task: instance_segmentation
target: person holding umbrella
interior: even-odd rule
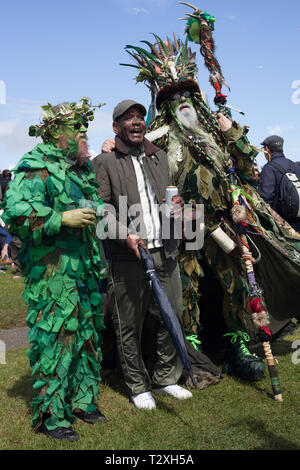
[[[182,314],[182,290],[178,264],[175,258],[178,252],[178,240],[163,240],[159,206],[164,200],[166,189],[170,183],[168,172],[168,164],[164,153],[144,138],[146,127],[145,120],[146,110],[143,105],[132,100],[124,100],[115,107],[113,114],[113,127],[116,147],[114,151],[97,156],[92,162],[99,186],[100,198],[111,208],[106,211],[109,257],[111,261],[107,292],[110,300],[109,306],[116,334],[118,351],[123,375],[133,403],[137,408],[153,410],[156,406],[151,391],[157,394],[170,395],[178,399],[186,399],[192,397],[192,393],[177,384],[183,370],[183,365],[154,299],[140,255],[139,246],[147,250],[154,260],[155,269],[179,321]],[[141,344],[142,330],[147,315],[153,315],[158,322],[156,361],[151,379],[143,361]],[[134,227],[130,228],[130,222],[124,214],[137,204],[141,212],[139,235]],[[174,196],[173,205],[182,210],[183,202],[181,196]]]

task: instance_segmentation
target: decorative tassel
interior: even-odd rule
[[[249,311],[253,314],[251,315],[254,326],[258,329],[260,329],[269,326],[270,323],[268,318],[268,314],[264,308],[263,306],[262,299],[258,297],[252,298],[248,305]]]
[[[259,313],[260,312],[263,310],[262,299],[258,297],[254,297],[256,298],[251,299],[248,306],[250,311],[254,313],[255,312]]]
[[[245,206],[239,205],[235,205],[231,210],[231,214],[234,224],[237,224],[242,222],[246,220],[247,216],[247,212]]]
[[[266,311],[262,310],[264,311],[259,312],[255,312],[251,315],[254,326],[259,329],[265,327],[269,325],[270,323],[268,319],[268,315]]]

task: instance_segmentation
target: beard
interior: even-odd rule
[[[208,132],[204,128],[201,123],[201,119],[197,113],[195,108],[188,103],[184,103],[179,105],[175,113],[177,118],[184,127],[189,130],[201,141],[201,145],[209,157],[220,167],[222,167],[222,163],[224,160],[224,154],[222,150],[216,142],[213,136]],[[171,145],[168,153],[169,159],[169,163],[172,173],[175,172],[178,165],[176,160],[175,143],[173,150]],[[180,143],[180,135],[179,138]]]
[[[199,127],[198,117],[196,111],[191,105],[187,103],[188,104],[183,104],[178,107],[175,114],[178,119],[185,128],[189,129],[194,130]]]
[[[80,139],[78,142],[77,165],[80,166],[86,166],[86,162],[90,159],[90,156],[87,141],[84,139]],[[61,148],[65,149],[69,147],[68,137],[64,136],[66,135],[61,135],[59,139],[60,148]]]
[[[90,159],[90,155],[87,142],[86,140],[80,140],[78,144],[77,164],[79,166],[86,166],[86,162]]]

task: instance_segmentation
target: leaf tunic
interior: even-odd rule
[[[32,422],[32,426],[39,427],[43,412],[49,418],[44,422],[49,430],[59,426],[68,427],[74,420],[72,412],[77,409],[89,412],[95,409],[99,390],[103,317],[100,283],[105,271],[104,258],[101,251],[101,242],[96,238],[94,226],[78,229],[61,226],[62,212],[81,207],[101,207],[103,203],[99,198],[97,190],[98,186],[89,161],[83,166],[76,165],[77,147],[76,142],[71,142],[67,150],[58,149],[51,143],[38,145],[30,152],[24,155],[14,170],[15,176],[8,189],[5,200],[2,205],[4,210],[3,219],[10,228],[10,232],[15,233],[22,241],[20,260],[25,278],[24,298],[28,306],[26,321],[30,330],[28,339],[32,346],[28,352],[33,377],[33,388],[39,392],[31,404],[35,412]]]
[[[197,204],[204,204],[205,212],[205,240],[203,249],[196,251],[183,251],[178,258],[182,278],[184,308],[183,321],[186,335],[200,334],[202,327],[200,321],[200,297],[205,293],[207,278],[213,286],[216,278],[222,287],[223,303],[223,315],[227,328],[238,330],[246,330],[254,340],[257,331],[254,327],[248,310],[249,292],[248,282],[243,262],[238,254],[227,255],[214,241],[209,235],[212,230],[221,224],[228,236],[235,238],[234,226],[231,219],[230,210],[232,206],[231,195],[225,184],[226,164],[229,157],[234,163],[242,192],[249,196],[251,202],[247,211],[247,229],[256,246],[255,256],[261,255],[261,261],[255,265],[257,280],[263,291],[271,318],[271,327],[275,333],[286,324],[288,319],[299,316],[296,309],[299,302],[298,288],[300,281],[300,236],[263,201],[255,189],[255,182],[253,178],[252,169],[257,152],[250,144],[246,136],[248,130],[233,122],[232,127],[224,133],[226,144],[223,167],[217,161],[209,160],[205,150],[197,144],[197,137],[188,139],[185,132],[178,131],[177,138],[182,150],[183,159],[178,164],[178,171],[174,177],[174,181],[186,203]],[[162,147],[168,153],[170,135],[165,135],[163,139],[154,142],[157,146]],[[219,303],[216,307],[212,299],[204,300],[204,307],[209,311],[220,308]],[[155,120],[150,130],[155,129]],[[172,130],[172,122],[168,128]]]

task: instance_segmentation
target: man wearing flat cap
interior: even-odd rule
[[[288,222],[296,231],[300,233],[300,218],[297,220],[288,220],[288,217],[282,213],[282,207],[280,203],[280,188],[281,182],[284,172],[296,175],[291,177],[300,179],[300,167],[284,156],[283,149],[284,140],[281,136],[273,135],[266,138],[261,144],[264,148],[266,160],[269,162],[262,169],[258,191],[260,195],[271,207],[276,212],[288,221]],[[299,199],[300,197],[300,189],[299,191]]]
[[[167,394],[179,399],[185,399],[193,396],[189,391],[176,385],[182,373],[183,367],[168,331],[161,318],[140,259],[138,244],[148,250],[153,258],[156,271],[179,319],[182,314],[182,291],[178,265],[175,257],[178,252],[178,240],[163,240],[159,205],[163,203],[167,187],[170,183],[168,171],[168,161],[164,152],[144,138],[146,127],[145,120],[146,110],[143,105],[132,100],[124,100],[115,107],[113,114],[113,128],[115,135],[115,149],[108,153],[103,153],[95,158],[92,163],[96,178],[100,185],[99,193],[106,206],[106,220],[108,236],[108,256],[110,260],[110,271],[107,290],[110,301],[109,307],[116,334],[119,357],[124,379],[129,391],[131,400],[137,408],[148,409],[155,409],[155,401],[151,393]],[[156,339],[157,343],[157,358],[151,380],[144,364],[141,349],[141,340],[143,325],[149,314],[156,318],[158,327]],[[134,227],[127,215],[127,210],[136,209],[137,213],[131,213],[134,218],[139,212],[139,221]],[[182,203],[180,196],[173,197],[173,205]]]

